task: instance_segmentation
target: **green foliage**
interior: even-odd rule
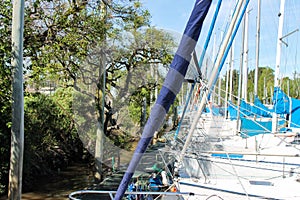
[[[233,103],[236,103],[237,101],[238,92],[239,78],[239,71],[235,69],[234,69],[232,73],[232,94],[233,100],[232,98]],[[226,75],[222,78],[221,83],[221,90],[222,88],[221,96],[224,100],[225,98],[226,92],[225,94],[226,88]]]
[[[272,100],[274,88],[274,70],[269,67],[259,67],[258,76],[258,92],[257,96],[263,103],[272,104]],[[294,98],[299,98],[299,94],[298,90],[299,84],[300,79],[298,78],[299,76],[300,75],[295,72],[293,77],[292,78],[288,77],[283,77],[283,78],[279,80],[279,85],[284,92],[290,96]],[[251,103],[254,99],[254,76],[255,71],[254,70],[250,70],[248,74],[248,93],[247,97],[248,97],[247,101]],[[237,102],[238,88],[239,75],[239,71],[235,70],[233,70],[233,95],[234,97],[233,100],[235,104]],[[224,77],[222,80],[222,91],[225,91],[225,86],[226,80]],[[225,97],[225,92],[220,93],[224,99]]]
[[[270,90],[273,89],[274,88],[274,70],[268,67],[260,67],[259,69],[258,78],[259,76],[258,83],[258,97],[262,100],[266,100],[272,98],[273,93],[272,95],[273,90],[271,92]],[[267,95],[266,96],[264,92],[268,89],[269,91],[267,91]]]
[[[119,50],[113,54],[112,62],[107,69],[107,84],[110,85],[110,91],[116,91],[118,95],[111,94],[109,95],[113,101],[114,107],[114,112],[119,114],[119,115],[122,120],[122,124],[127,127],[133,127],[139,124],[141,119],[143,103],[143,99],[146,98],[146,104],[147,106],[146,111],[148,116],[150,109],[150,103],[154,102],[154,90],[159,89],[162,81],[161,76],[157,75],[160,79],[156,80],[154,74],[158,74],[159,66],[168,65],[171,61],[172,57],[172,50],[175,45],[170,35],[153,28],[147,28],[137,31],[133,30],[127,34],[123,34],[124,39],[119,40],[122,41],[128,41],[120,48],[115,48]],[[128,112],[124,112],[124,115],[120,112],[121,110],[126,111],[121,107],[128,106],[129,102],[129,108]],[[125,115],[129,115],[130,119],[121,117]],[[135,132],[132,129],[131,132]]]
[[[48,95],[37,93],[28,93],[25,99],[25,135],[24,186],[28,188],[37,175],[44,174],[67,165],[76,156],[81,158],[84,150],[73,121],[76,114],[74,110],[74,88],[84,96],[78,99],[84,100],[88,97],[88,104],[97,108],[96,116],[93,112],[93,120],[100,120],[102,112],[105,111],[105,133],[113,144],[125,149],[129,149],[132,134],[138,120],[130,117],[135,112],[135,108],[140,109],[141,98],[147,97],[148,102],[147,112],[149,112],[150,92],[161,85],[149,74],[150,64],[157,64],[168,65],[172,58],[172,49],[174,45],[170,36],[159,30],[149,27],[150,15],[148,11],[144,9],[140,1],[136,0],[114,1],[71,1],[49,0],[31,0],[25,2],[24,52],[25,62],[25,88],[38,90],[44,86],[45,80],[55,83],[56,90],[54,94]],[[12,1],[4,0],[0,5],[0,33],[1,37],[0,50],[0,138],[1,142],[0,151],[0,193],[7,191],[9,162],[11,111],[11,83],[12,79],[10,62],[11,56],[11,33]],[[103,96],[101,88],[105,88],[106,100],[103,111],[102,106]],[[106,155],[115,154],[114,147],[106,148]],[[95,138],[95,130],[93,125],[87,134]],[[106,70],[106,81],[104,86],[102,77],[104,65]],[[98,47],[105,53],[99,54],[94,54]],[[88,118],[78,118],[83,125]],[[106,60],[105,65],[101,59],[103,54]],[[128,106],[129,101],[136,107]]]
[[[58,89],[56,94],[52,96],[37,93],[35,94],[30,94],[25,97],[25,108],[24,106],[25,114],[24,118],[25,128],[25,140],[24,163],[24,186],[26,189],[30,189],[35,178],[39,175],[52,173],[53,170],[62,169],[68,166],[68,163],[77,160],[81,160],[83,155],[83,148],[77,134],[73,123],[71,109],[71,100],[72,92],[69,90],[62,90]]]
[[[25,43],[26,55],[30,57],[28,68],[30,76],[28,83],[39,88],[45,80],[52,80],[61,85],[74,85],[75,89],[89,96],[95,101],[99,113],[94,117],[100,119],[103,111],[101,103],[103,99],[99,92],[105,87],[105,93],[108,99],[105,103],[106,110],[104,129],[114,125],[115,118],[124,118],[121,113],[128,114],[126,108],[131,96],[138,95],[142,88],[148,89],[158,86],[145,71],[149,73],[149,63],[168,65],[172,59],[171,52],[174,45],[170,36],[159,30],[149,27],[150,13],[144,9],[141,2],[137,0],[120,2],[110,1],[64,2],[54,0],[49,2],[45,1],[36,1],[32,4],[27,4],[25,19],[27,26],[25,32]],[[123,130],[134,126],[129,120],[125,124],[124,120],[116,122],[124,124]],[[106,69],[105,86],[103,86],[102,78],[104,65]],[[85,88],[93,88],[92,92]],[[110,134],[105,130],[106,135]]]
[[[11,27],[12,9],[12,5],[10,0],[2,0],[0,6],[0,34],[1,38],[0,49],[0,60],[1,72],[0,70],[1,75],[3,75],[2,70],[7,71],[9,65],[10,65],[11,45]],[[7,68],[6,69],[6,70],[3,69]]]
[[[257,93],[258,98],[264,101],[266,100],[270,101],[270,100],[272,93],[271,91],[267,92],[266,93],[266,88],[273,88],[274,86],[274,72],[271,68],[267,67],[262,67],[258,68],[258,75],[259,79],[258,80],[258,95]],[[253,101],[254,99],[254,84],[255,74],[255,70],[251,70],[248,75],[248,101]]]
[[[0,149],[0,194],[7,192],[8,175],[9,169],[10,148],[10,129],[7,124],[11,121],[11,110],[9,105],[9,101],[1,101],[0,104],[1,111],[0,126],[0,142],[1,140]]]
[[[142,4],[138,1],[127,1],[115,3],[114,1],[102,1],[64,2],[55,0],[49,1],[35,1],[26,5],[25,24],[27,24],[25,31],[25,55],[30,57],[30,64],[28,68],[31,78],[37,83],[50,77],[58,79],[65,82],[76,80],[78,75],[82,72],[81,67],[82,63],[89,54],[91,49],[103,44],[107,38],[116,38],[121,31],[125,30],[138,29],[148,25],[150,16],[148,11],[143,9]]]
[[[0,34],[1,38],[0,47],[0,117],[0,142],[1,140],[0,149],[0,194],[7,192],[8,175],[9,169],[10,149],[11,133],[9,125],[11,122],[11,97],[12,93],[11,88],[11,72],[10,68],[11,50],[11,17],[12,13],[10,0],[3,0],[0,5]]]

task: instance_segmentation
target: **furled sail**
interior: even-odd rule
[[[115,198],[115,200],[121,200],[125,192],[137,166],[141,158],[145,152],[149,144],[153,137],[154,133],[158,130],[162,123],[166,114],[173,103],[177,94],[180,90],[190,62],[192,52],[193,52],[199,37],[203,23],[208,11],[211,4],[212,0],[196,0],[195,4],[190,17],[188,21],[183,35],[176,53],[174,57],[160,93],[156,102],[152,109],[148,120],[145,126],[140,140],[137,146],[127,169],[117,191]]]
[[[290,127],[293,127],[300,128],[300,100],[298,99],[292,98],[287,96],[279,87],[275,87],[274,89],[273,102],[274,105],[273,110],[278,114],[286,114],[287,116],[287,120],[291,121],[290,122]]]

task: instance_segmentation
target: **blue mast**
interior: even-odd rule
[[[207,38],[206,39],[202,53],[198,63],[198,67],[201,68],[204,58],[212,33],[213,29],[215,25],[216,20],[221,6],[222,0],[219,0],[211,23]],[[183,119],[185,115],[187,108],[188,105],[192,94],[193,88],[194,90],[195,83],[193,83],[191,88],[190,91],[187,102],[186,103],[177,128],[174,136],[174,140],[175,138],[176,140],[179,133]]]
[[[153,137],[154,133],[158,130],[162,123],[167,112],[174,101],[176,96],[180,90],[190,61],[191,59],[191,55],[194,49],[199,38],[203,23],[208,11],[211,4],[212,0],[196,0],[194,7],[185,29],[184,34],[181,39],[181,41],[172,62],[164,83],[157,100],[151,111],[149,118],[144,128],[142,135],[127,169],[119,186],[114,200],[121,200],[135,171],[136,168],[141,158],[145,152],[149,144]]]
[[[222,0],[219,0],[217,6],[216,5],[216,10],[211,23],[207,38],[206,39],[202,53],[199,59],[199,67],[201,67],[204,59],[205,54],[207,50],[207,48],[211,38],[212,32],[214,28],[217,17],[221,6]]]

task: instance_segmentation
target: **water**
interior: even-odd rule
[[[68,195],[72,192],[84,189],[92,185],[94,181],[92,169],[86,164],[76,163],[66,169],[61,171],[61,172],[51,176],[44,176],[40,178],[37,182],[33,183],[34,187],[33,191],[27,192],[22,193],[22,200],[41,200],[39,199],[48,200],[64,200],[68,199]],[[0,198],[0,200],[8,199],[5,196]]]

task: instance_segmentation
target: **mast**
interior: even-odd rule
[[[233,76],[233,59],[234,43],[233,43],[230,49],[228,59],[228,63],[226,73],[226,78],[225,99],[224,106],[225,110],[225,114],[224,116],[226,120],[228,117],[228,98],[231,102],[232,100],[232,94]],[[231,13],[231,18],[233,15],[233,10]]]
[[[256,55],[255,66],[255,70],[254,87],[254,96],[257,96],[258,94],[258,79],[259,63],[259,56],[260,40],[260,25],[261,9],[261,0],[258,0],[257,22],[256,39]]]
[[[280,8],[280,12],[278,15],[279,19],[278,32],[277,44],[276,61],[275,71],[274,80],[274,88],[279,86],[279,76],[280,70],[281,52],[282,42],[283,30],[284,16],[285,4],[285,0],[281,0]],[[272,121],[272,131],[274,134],[277,130],[277,115],[275,111],[273,112]]]
[[[237,108],[237,118],[236,129],[236,134],[238,134],[240,129],[240,110],[241,98],[244,98],[244,94],[245,90],[242,84],[243,84],[244,78],[244,64],[245,42],[245,32],[246,20],[244,20],[243,23],[242,42],[241,40],[242,47],[241,45],[240,58],[239,72],[238,87],[238,92],[237,97],[238,95]]]
[[[222,0],[219,0],[211,23],[207,38],[206,39],[203,50],[200,57],[198,64],[197,61],[197,56],[195,51],[193,51],[193,58],[194,58],[198,73],[201,74],[201,71],[200,71],[203,64],[204,57],[206,53],[208,45],[210,41],[215,24],[219,11],[221,6]],[[195,82],[193,82],[191,87],[190,90],[187,101],[186,100],[185,106],[183,110],[182,115],[178,124],[174,137],[174,139],[176,139],[179,133],[181,126],[183,120],[185,115],[186,109],[188,105],[193,91],[195,86]],[[213,59],[215,58],[215,54],[216,38],[216,34],[214,34]]]
[[[217,105],[220,106],[221,104],[221,76],[219,76],[218,81],[218,87],[215,89],[218,89],[218,93],[217,97],[218,97],[217,101]],[[223,32],[221,32],[221,42],[223,40],[224,36]],[[216,94],[215,91],[214,94]],[[213,101],[212,101],[213,103],[215,102]],[[214,47],[215,49],[215,46]]]
[[[247,103],[247,96],[248,78],[248,46],[249,24],[249,8],[247,8],[247,10],[245,14],[244,23],[244,34],[243,32],[244,38],[242,42],[244,43],[243,48],[244,53],[243,58],[243,71],[242,75],[243,79],[242,93],[242,97]]]
[[[229,100],[232,101],[232,97],[233,83],[233,74],[234,58],[234,45],[235,47],[234,42],[230,50],[230,74],[229,89]]]
[[[214,66],[211,77],[207,85],[207,89],[204,91],[199,107],[188,134],[187,138],[180,155],[180,159],[182,160],[192,138],[193,133],[196,127],[206,103],[206,99],[210,96],[212,90],[217,80],[219,74],[225,61],[227,55],[229,51],[238,29],[244,14],[249,3],[249,0],[246,0],[246,2],[243,9],[242,10],[241,16],[239,16],[240,11],[242,7],[244,0],[240,0],[242,1],[239,1],[235,12],[231,22],[227,33],[223,43],[220,49],[220,53],[217,58],[215,63]]]
[[[183,81],[185,76],[191,59],[191,55],[195,48],[197,42],[199,38],[204,20],[207,14],[211,4],[212,0],[197,0],[195,4],[190,17],[188,21],[179,45],[170,67],[163,85],[161,89],[155,104],[152,108],[150,115],[145,126],[141,137],[135,150],[131,160],[123,177],[119,186],[114,200],[121,200],[135,171],[135,170],[147,148],[153,138],[154,134],[160,127],[165,117],[168,112],[171,105],[174,101],[182,86]]]
[[[230,73],[229,68],[230,70],[230,65],[231,55],[232,51],[230,49],[230,56],[228,58],[228,63],[226,71],[226,79],[225,94],[225,98],[224,105],[225,111],[225,115],[224,116],[226,120],[227,117],[227,110],[228,102],[227,104],[228,100],[228,96],[229,84],[229,77]]]

